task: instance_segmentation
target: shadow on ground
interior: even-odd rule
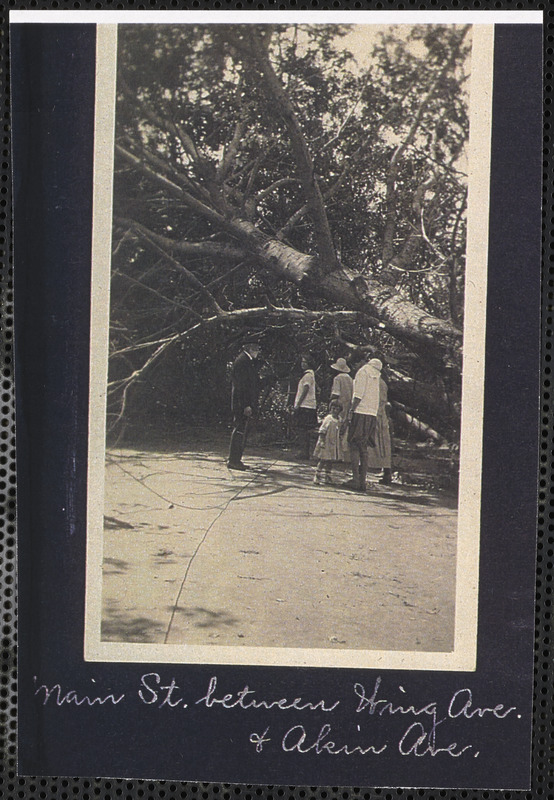
[[[101,628],[101,641],[113,641],[133,643],[151,643],[159,640],[160,633],[166,629],[163,622],[143,616],[134,616],[126,610],[121,610],[116,602],[108,601],[105,606]]]
[[[218,611],[211,610],[203,607],[190,607],[176,606],[175,613],[185,617],[193,627],[207,629],[205,628],[215,629],[228,627],[237,625],[239,620],[231,614],[224,610]],[[170,605],[167,610],[172,613],[174,607]]]

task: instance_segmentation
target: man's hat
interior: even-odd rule
[[[252,334],[245,338],[242,342],[243,346],[248,345],[252,345],[254,344],[259,346],[260,344],[261,334],[257,333],[259,334]]]
[[[339,357],[333,365],[330,368],[342,373],[350,373],[350,369],[347,364],[345,358]]]

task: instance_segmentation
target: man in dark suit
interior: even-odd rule
[[[248,339],[243,345],[243,349],[234,362],[231,369],[232,390],[231,395],[231,407],[233,415],[233,428],[227,465],[229,469],[244,471],[248,468],[242,463],[242,458],[250,420],[258,405],[259,385],[258,371],[256,363],[260,350],[259,342],[253,339]]]

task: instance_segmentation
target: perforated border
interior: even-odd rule
[[[436,0],[399,2],[296,2],[280,3],[275,0],[259,3],[250,1],[180,2],[176,0],[166,3],[105,0],[105,2],[54,0],[50,2],[7,0],[0,10],[0,23],[2,35],[2,159],[0,183],[0,347],[2,366],[0,445],[0,572],[2,624],[0,695],[2,766],[0,773],[0,794],[8,800],[21,800],[32,797],[42,800],[68,800],[71,796],[91,800],[97,797],[154,800],[208,800],[212,798],[243,800],[287,798],[291,800],[329,800],[355,798],[369,800],[373,798],[413,800],[420,797],[434,800],[441,798],[526,799],[554,796],[554,672],[551,668],[553,650],[551,645],[552,589],[554,550],[554,494],[552,488],[552,466],[554,451],[554,421],[550,402],[554,304],[554,167],[551,126],[554,59],[554,12],[541,2],[458,2],[440,3]],[[364,789],[320,788],[205,784],[73,778],[69,779],[18,777],[16,773],[16,686],[15,539],[15,441],[12,346],[13,312],[13,291],[11,257],[11,162],[9,128],[9,94],[8,9],[211,9],[284,9],[307,10],[315,7],[322,9],[396,9],[459,10],[532,9],[545,11],[545,79],[543,165],[543,184],[542,411],[538,530],[532,791],[528,792]]]

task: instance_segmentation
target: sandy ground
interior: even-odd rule
[[[457,511],[453,499],[439,493],[400,487],[380,487],[374,479],[365,497],[337,487],[320,487],[313,484],[314,467],[285,460],[280,450],[250,451],[246,459],[253,469],[243,473],[227,470],[222,451],[212,447],[208,452],[160,453],[121,449],[108,450],[106,472],[102,637],[104,641],[400,650],[449,651],[453,645]]]

